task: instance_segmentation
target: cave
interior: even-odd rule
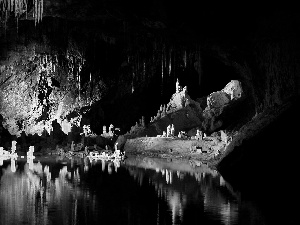
[[[246,197],[253,198],[249,186],[262,196],[261,189],[251,185],[251,181],[266,183],[261,171],[273,170],[290,180],[296,175],[297,151],[292,145],[297,140],[298,116],[300,73],[300,49],[298,29],[300,18],[294,7],[254,5],[246,7],[229,3],[215,5],[209,2],[201,3],[201,8],[190,2],[179,4],[166,0],[129,1],[87,0],[83,1],[75,0],[0,0],[0,147],[10,150],[12,141],[17,141],[19,151],[25,154],[29,146],[35,146],[38,153],[55,151],[61,152],[64,147],[73,148],[83,142],[91,147],[112,150],[119,144],[123,149],[127,140],[163,137],[165,131],[175,124],[172,136],[183,135],[194,138],[200,133],[216,139],[225,133],[231,141],[217,153],[223,151],[211,165],[231,183],[233,188],[245,191]],[[116,129],[111,139],[102,138],[111,125]],[[282,167],[291,167],[288,176],[276,168],[279,161]],[[87,131],[98,138],[86,140],[83,134]],[[167,153],[175,153],[176,145],[167,149]],[[203,146],[193,150],[205,152]],[[276,174],[267,178],[276,180]],[[268,192],[268,187],[262,189],[264,194]],[[289,187],[284,186],[284,190],[288,192]],[[256,167],[252,169],[253,161]],[[280,159],[284,154],[285,160]]]

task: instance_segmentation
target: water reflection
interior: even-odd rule
[[[226,185],[226,182],[220,174],[215,170],[209,169],[206,165],[199,162],[191,162],[177,161],[168,162],[164,160],[144,157],[140,159],[135,158],[131,161],[126,161],[131,175],[136,179],[138,183],[142,184],[146,173],[149,178],[149,182],[155,186],[158,197],[163,198],[168,204],[169,211],[172,219],[172,224],[180,224],[187,221],[192,222],[191,218],[198,219],[196,218],[202,210],[203,217],[215,218],[212,220],[219,220],[219,224],[238,224],[238,203],[229,192]],[[194,215],[190,215],[191,209],[196,211]],[[198,217],[199,222],[201,222]]]
[[[206,165],[193,161],[168,161],[161,159],[145,158],[141,157],[129,158],[124,162],[99,160],[90,162],[87,158],[75,158],[65,161],[59,158],[48,158],[36,159],[3,160],[0,175],[0,224],[117,224],[207,224],[211,223],[218,224],[238,224],[240,209],[239,196],[232,192],[228,183],[214,170],[209,169]]]
[[[24,223],[33,224],[51,224],[55,222],[57,224],[76,224],[77,205],[79,200],[87,201],[87,198],[82,198],[85,194],[77,187],[80,182],[80,177],[78,168],[69,173],[67,166],[63,166],[59,171],[58,177],[53,180],[52,177],[52,173],[49,165],[42,165],[40,161],[34,162],[32,158],[25,163],[20,162],[20,171],[16,164],[16,160],[12,159],[10,160],[10,164],[2,168],[0,187],[0,224],[20,224]]]

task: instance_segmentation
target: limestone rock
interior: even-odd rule
[[[187,90],[183,90],[183,91],[176,93],[173,94],[170,100],[170,101],[167,105],[167,111],[175,111],[184,108],[186,105],[186,103],[190,97],[188,95],[186,91]]]
[[[187,88],[185,87],[180,91],[173,94],[171,98],[169,103],[167,104],[166,111],[169,112],[173,112],[181,109],[189,105],[194,105],[197,110],[197,111],[201,112],[202,110],[199,102],[197,102],[191,99],[187,92]]]
[[[123,150],[126,142],[129,136],[130,135],[122,135],[118,136],[118,137],[115,143],[115,146],[117,146],[117,149],[122,150]]]
[[[207,106],[210,108],[219,108],[224,106],[229,103],[231,99],[230,98],[228,94],[222,91],[218,91],[210,94],[207,98]]]
[[[231,100],[240,98],[242,94],[242,89],[240,81],[236,80],[232,80],[221,90],[224,92],[228,94],[229,95]]]

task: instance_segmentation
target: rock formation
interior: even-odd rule
[[[202,131],[209,134],[220,129],[223,125],[222,117],[224,111],[226,115],[229,111],[235,115],[235,108],[239,106],[242,91],[240,82],[235,80],[230,81],[222,91],[214,92],[207,97],[208,106],[203,110],[201,110],[200,103],[191,99],[187,92],[187,88],[181,88],[177,79],[176,86],[176,93],[173,94],[167,106],[166,116],[162,117],[158,117],[145,127],[137,124],[133,127],[129,133],[121,138],[120,143],[124,143],[127,138],[144,137],[142,136],[155,137],[158,135],[166,136],[166,137],[170,136],[171,128],[173,126],[172,136],[182,136],[180,131],[188,131],[192,129],[195,130],[195,134],[190,134],[190,137],[198,134]],[[232,107],[232,102],[237,102],[237,106]],[[163,110],[163,106],[161,106],[159,112]],[[231,118],[229,122],[234,122]],[[198,131],[194,128],[198,127]]]

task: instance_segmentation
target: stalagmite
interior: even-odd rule
[[[35,25],[36,27],[37,17],[37,0],[34,0],[34,15]]]
[[[162,76],[161,89],[161,95],[163,95],[163,91],[164,79],[163,80],[164,74],[164,67],[163,63],[164,65],[163,60],[163,53],[162,56],[162,61],[161,59],[162,63],[161,62],[162,66]]]
[[[167,169],[166,170],[166,182],[168,185],[169,181],[169,173]]]
[[[183,58],[184,62],[184,66],[186,69],[187,61],[187,54],[185,50]]]
[[[172,184],[173,178],[173,176],[172,171],[169,171],[169,183]]]
[[[132,89],[132,94],[134,91],[134,83],[135,73],[131,74],[133,75],[132,78],[132,85],[131,83]]]
[[[171,59],[172,55],[171,57],[171,52],[170,50],[169,57],[169,76],[171,73],[172,65],[171,67],[172,63],[171,65]]]
[[[16,172],[16,160],[13,158],[11,158],[11,172],[14,173]]]

